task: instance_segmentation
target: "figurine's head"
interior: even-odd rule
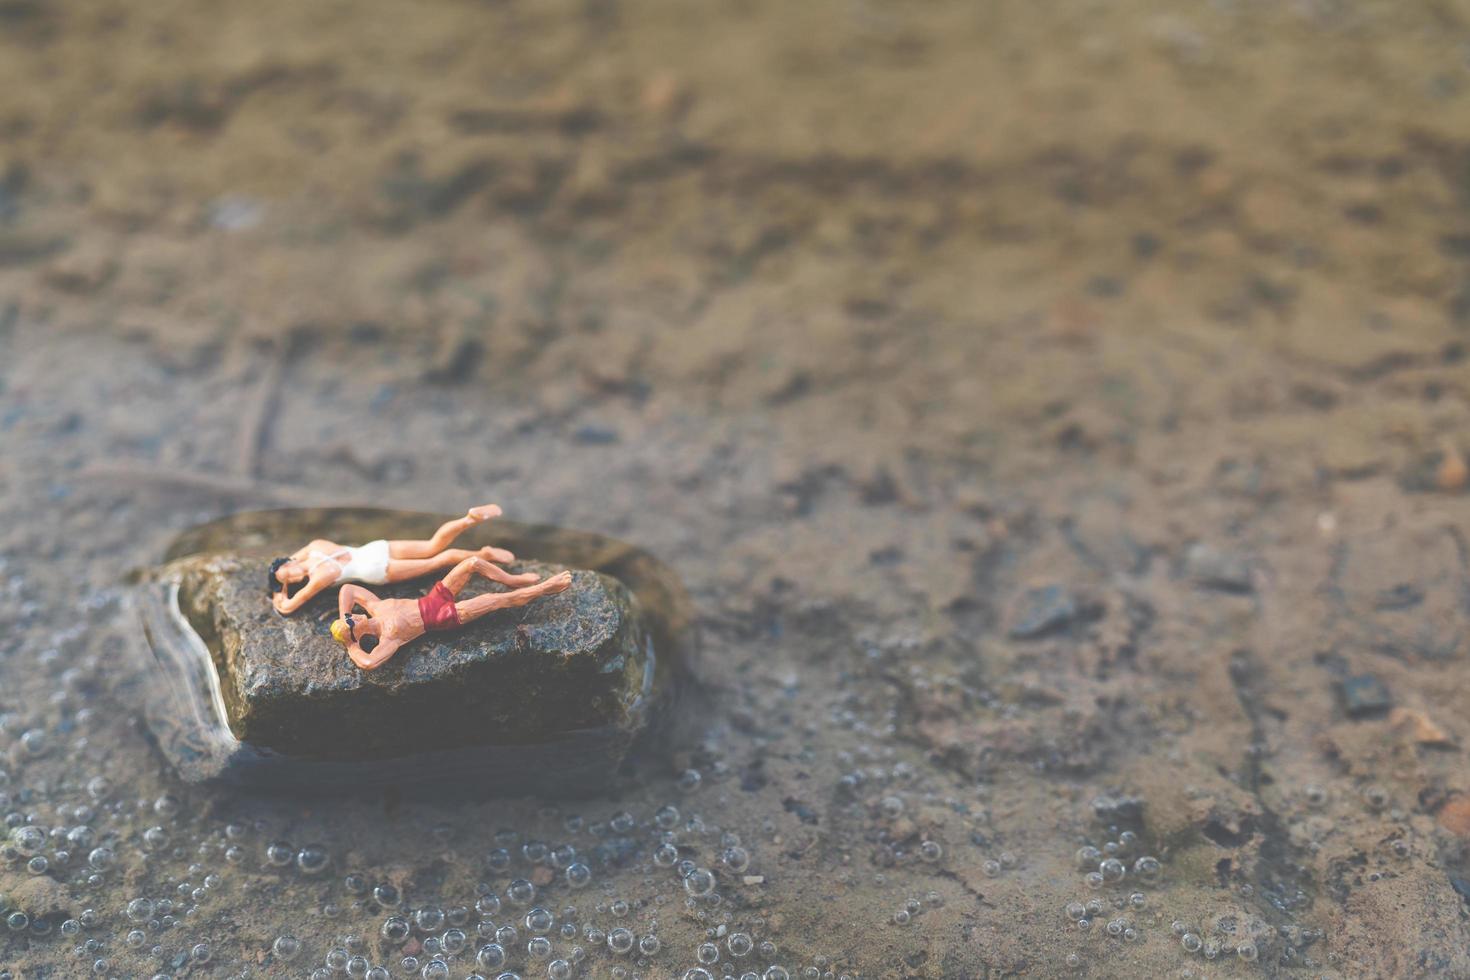
[[[268,591],[272,593],[284,590],[289,591],[289,586],[302,582],[308,577],[306,569],[300,562],[288,557],[280,557],[273,560],[269,568],[268,579]]]
[[[349,647],[355,642],[366,652],[371,652],[378,643],[378,626],[375,620],[370,617],[356,617],[349,614],[332,622],[330,630],[334,640],[345,647]]]

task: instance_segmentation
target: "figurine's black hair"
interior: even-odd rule
[[[280,557],[273,560],[269,568],[268,575],[268,593],[272,593],[284,589],[284,584],[279,581],[276,576],[277,571],[291,560],[289,557]]]
[[[359,642],[360,648],[365,652],[371,653],[378,644],[378,637],[372,634],[366,634]]]

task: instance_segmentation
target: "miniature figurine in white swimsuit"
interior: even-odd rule
[[[468,558],[477,557],[500,563],[514,562],[514,554],[503,549],[488,547],[475,551],[448,548],[449,544],[468,528],[500,515],[502,511],[496,504],[471,508],[464,517],[444,523],[429,540],[375,540],[356,548],[321,539],[313,540],[290,556],[274,560],[269,568],[268,585],[275,609],[284,616],[294,613],[316,595],[335,584],[350,581],[368,584],[382,584],[406,581],[458,564]]]

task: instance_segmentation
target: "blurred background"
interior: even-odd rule
[[[344,884],[349,872],[398,883],[411,907],[473,905],[496,832],[553,843],[623,810],[642,828],[671,799],[709,834],[741,837],[767,883],[707,909],[649,872],[645,854],[601,864],[572,935],[620,898],[663,949],[640,964],[592,947],[586,975],[683,976],[722,927],[774,944],[760,964],[718,955],[710,976],[983,976],[1233,976],[1305,966],[1325,976],[1467,975],[1467,867],[1465,454],[1470,448],[1470,6],[1349,0],[1069,3],[674,2],[599,0],[257,3],[0,0],[0,552],[7,637],[0,645],[0,783],[11,825],[86,826],[116,849],[118,870],[52,859],[36,922],[95,915],[84,934],[0,934],[0,961],[21,976],[119,975],[306,976],[349,936],[368,936],[367,958],[406,977],[402,949],[376,947],[384,913]],[[716,714],[662,776],[574,815],[542,803],[295,806],[178,784],[136,725],[138,678],[118,661],[124,581],[185,525],[247,507],[360,503],[456,512],[485,499],[517,518],[598,530],[647,546],[683,574],[702,612]],[[1088,933],[1067,908],[1093,898],[1073,855],[1118,834],[1117,799],[1140,800],[1168,885],[1133,908],[1126,885]],[[127,920],[128,901],[192,890],[210,872],[226,880],[171,927]],[[327,848],[332,880],[284,876],[261,856],[273,839]],[[42,888],[12,859],[0,892]],[[140,842],[155,823],[176,843],[159,854]],[[288,930],[306,950],[288,962],[272,942]],[[1126,913],[1136,941],[1107,936],[1103,924]],[[705,773],[696,795],[679,797],[678,772]],[[1232,952],[1208,961],[1178,931]],[[102,773],[126,790],[88,795]]]

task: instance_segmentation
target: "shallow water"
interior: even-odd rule
[[[0,931],[0,970],[19,976],[309,977],[319,969],[500,974],[603,976],[1041,976],[1469,976],[1468,568],[1463,460],[1470,417],[1466,16],[1445,5],[1128,2],[1091,6],[741,2],[698,13],[673,3],[174,4],[0,4],[0,780],[12,841],[0,863],[0,893],[45,913]],[[702,730],[612,795],[572,805],[535,799],[445,803],[391,791],[367,800],[298,800],[180,783],[151,745],[140,715],[155,679],[130,667],[125,591],[184,528],[246,509],[357,504],[450,513],[491,499],[517,520],[590,530],[647,548],[686,583],[704,643],[694,668],[713,698]],[[505,964],[474,956],[504,928]]]

